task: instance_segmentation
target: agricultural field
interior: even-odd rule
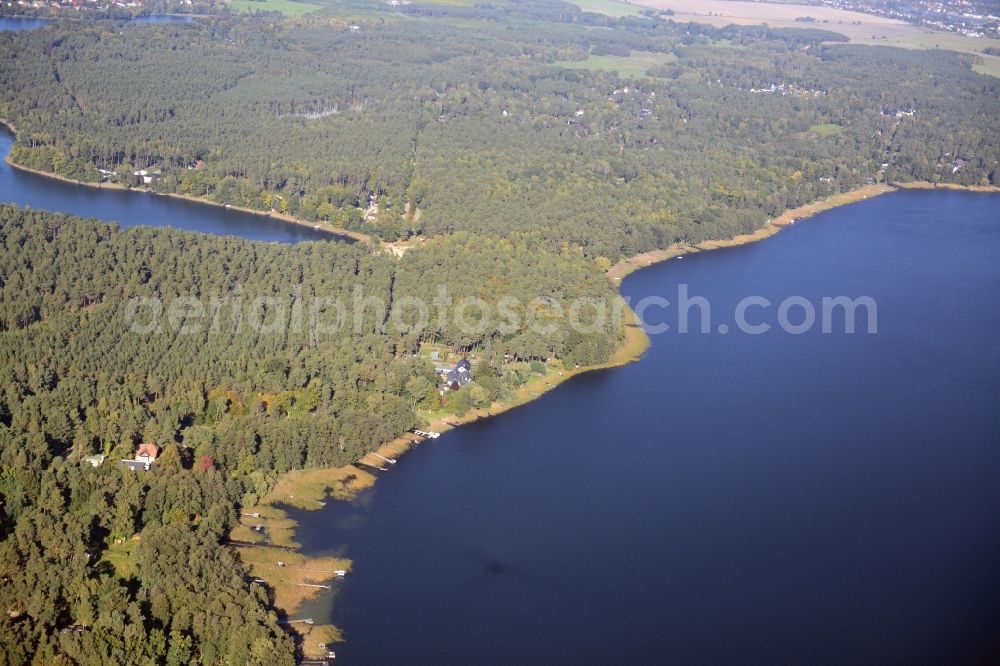
[[[476,4],[479,0],[421,0],[421,4],[431,4],[458,7],[468,7]],[[609,0],[607,1],[611,2],[614,0]]]
[[[840,33],[852,39],[886,39],[918,32],[918,28],[904,22],[877,16],[832,8],[769,2],[752,2],[733,0],[635,0],[636,5],[656,9],[670,9],[676,13],[668,18],[680,22],[697,22],[720,26],[733,24],[746,25],[765,23],[773,27],[820,28]],[[809,17],[816,20],[806,22],[795,19]]]
[[[226,5],[236,10],[249,12],[262,11],[278,11],[289,16],[301,16],[321,8],[319,4],[314,4],[292,0],[226,0]]]
[[[668,64],[676,61],[677,57],[671,53],[662,53],[634,51],[628,56],[590,56],[586,60],[576,61],[564,61],[553,63],[557,66],[576,69],[599,70],[618,73],[620,77],[637,78],[648,77],[647,70],[656,65]]]
[[[635,0],[635,5],[622,5],[674,10],[674,15],[667,17],[678,22],[697,22],[720,26],[735,24],[746,25],[764,23],[774,27],[818,28],[840,33],[850,38],[853,43],[887,45],[915,49],[944,49],[975,55],[979,60],[972,68],[979,73],[1000,77],[1000,57],[987,55],[982,52],[987,46],[998,46],[997,40],[966,37],[959,34],[931,30],[888,18],[832,8],[773,2],[750,2],[739,0]],[[620,4],[615,0],[588,0],[595,3]],[[815,21],[796,21],[809,16]]]
[[[580,7],[583,11],[599,13],[615,17],[639,15],[644,8],[632,3],[627,3],[621,0],[570,0],[576,5]]]
[[[303,0],[224,0],[226,5],[234,9],[247,12],[262,11],[278,11],[288,16],[301,16],[321,9],[326,16],[350,19],[369,17],[377,15],[383,18],[391,14],[392,9],[379,0],[314,0],[310,2]],[[421,0],[423,4],[430,4],[454,7],[467,7],[472,5],[478,0]],[[614,4],[615,0],[592,0],[598,3]]]
[[[1000,57],[985,54],[982,50],[991,46],[996,47],[1000,46],[1000,41],[988,38],[974,38],[952,33],[920,29],[912,33],[892,38],[875,40],[871,39],[852,39],[853,43],[887,45],[913,49],[943,49],[961,52],[977,56],[982,61],[973,65],[973,69],[980,73],[1000,77]]]

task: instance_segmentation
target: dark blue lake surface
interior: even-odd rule
[[[51,22],[51,19],[11,17],[0,17],[0,31],[11,31],[31,29],[41,27]],[[141,15],[129,20],[130,23],[147,24],[180,23],[189,23],[194,21],[196,17],[185,15]]]
[[[13,31],[31,29],[42,27],[51,21],[44,19],[11,17],[0,17],[0,31]]]
[[[169,226],[192,231],[224,235],[233,235],[260,241],[295,242],[307,240],[333,240],[354,242],[349,238],[263,216],[142,192],[102,189],[60,181],[16,169],[0,159],[0,201],[51,211],[68,213],[118,222],[122,227],[141,225],[156,226]],[[9,132],[0,125],[0,155],[7,156],[14,139]]]
[[[763,295],[775,304],[749,318],[774,324],[779,301],[800,295],[819,305],[822,296],[871,296],[877,301],[878,334],[801,334],[659,334],[641,362],[576,378],[527,406],[424,443],[405,456],[355,503],[332,502],[319,512],[297,512],[300,539],[311,554],[341,554],[354,559],[354,571],[339,584],[335,605],[328,595],[304,608],[301,615],[334,622],[346,632],[337,663],[557,663],[922,664],[995,663],[1000,654],[1000,239],[1000,196],[924,190],[892,194],[822,214],[759,244],[687,257],[638,272],[625,281],[622,292],[633,299],[660,294],[674,302],[680,282],[710,301],[714,330],[745,295]]]
[[[142,15],[131,19],[131,22],[136,23],[163,24],[161,23],[192,23],[196,18],[189,15]]]

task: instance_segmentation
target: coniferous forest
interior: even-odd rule
[[[420,233],[436,235],[463,230],[494,237],[521,231],[531,241],[558,251],[566,242],[613,260],[680,241],[694,242],[752,231],[788,208],[877,180],[993,184],[999,158],[995,113],[1000,80],[971,72],[969,56],[837,44],[838,35],[820,30],[769,30],[758,27],[712,28],[651,19],[603,19],[601,27],[529,19],[526,8],[502,18],[420,17],[364,22],[223,18],[157,27],[107,22],[2,34],[0,114],[19,130],[13,161],[83,181],[100,181],[102,168],[119,184],[146,186],[135,171],[157,172],[149,188],[336,224],[395,240]],[[636,53],[659,58],[638,80],[588,66],[595,58]],[[377,219],[361,219],[370,202],[380,202]]]
[[[578,255],[531,251],[525,241],[499,239],[485,244],[463,233],[413,250],[400,261],[362,245],[330,242],[279,245],[140,226],[123,231],[110,224],[6,206],[0,206],[0,522],[0,645],[9,663],[29,663],[34,653],[47,664],[61,654],[74,663],[290,663],[295,651],[259,586],[250,587],[244,566],[222,544],[241,506],[251,506],[271,489],[278,475],[298,468],[343,466],[418,424],[415,409],[441,407],[432,363],[413,354],[423,341],[437,341],[462,349],[483,348],[475,382],[450,397],[452,409],[505,399],[524,379],[503,360],[529,362],[556,356],[571,365],[605,361],[618,338],[612,328],[582,335],[557,318],[533,334],[523,313],[533,296],[560,300],[618,298],[596,265]],[[441,287],[456,303],[475,295],[490,304],[509,292],[520,295],[522,313],[489,326],[458,326],[453,317],[414,330],[409,302],[432,299]],[[105,554],[108,545],[141,534],[135,559],[143,575],[123,581]],[[154,473],[138,475],[117,469],[112,461],[130,457],[140,441],[164,446]],[[83,458],[104,453],[109,461],[94,469]],[[338,301],[350,321],[333,328]],[[156,301],[166,308],[159,320],[146,304]],[[191,308],[200,302],[205,318],[194,319]]]
[[[288,470],[345,465],[419,424],[419,411],[442,409],[434,367],[419,351],[428,343],[476,355],[475,381],[449,398],[464,409],[507,399],[525,380],[524,368],[556,360],[567,368],[604,363],[624,337],[620,326],[583,333],[554,317],[542,333],[524,324],[539,310],[531,302],[618,299],[604,272],[612,263],[644,251],[754,231],[786,209],[875,182],[923,181],[996,186],[1000,144],[1000,80],[972,72],[970,56],[852,45],[823,30],[676,24],[657,16],[611,19],[551,0],[459,6],[415,4],[350,21],[316,15],[291,20],[275,14],[206,17],[190,23],[138,25],[108,20],[55,22],[40,29],[0,34],[0,117],[17,131],[12,162],[84,182],[102,181],[326,222],[388,241],[413,241],[401,258],[367,245],[321,242],[284,246],[146,227],[125,228],[74,217],[0,205],[0,608],[0,663],[291,664],[298,655],[268,596],[224,543],[243,506],[253,506]],[[443,287],[453,301],[480,299],[491,305],[516,294],[512,320],[469,327],[446,321],[412,330],[413,301],[430,302]],[[170,308],[177,301],[220,316],[212,327],[144,326],[137,303],[162,303],[182,322],[192,310]],[[155,475],[84,464],[86,455],[126,457],[147,440],[163,446]],[[122,576],[108,557],[108,547],[136,538],[136,575]],[[332,334],[316,321],[336,314],[332,300],[347,304],[350,325]],[[639,72],[621,71],[636,54],[656,62]],[[259,326],[243,325],[236,312],[251,302]]]

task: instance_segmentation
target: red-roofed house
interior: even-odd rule
[[[158,445],[151,443],[141,443],[138,448],[135,455],[135,461],[143,463],[148,466],[154,462],[159,452]]]

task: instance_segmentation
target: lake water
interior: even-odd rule
[[[50,22],[48,19],[22,18],[16,17],[0,17],[0,31],[12,31],[32,29],[41,27]]]
[[[333,240],[353,242],[350,238],[299,225],[286,223],[273,218],[142,192],[95,188],[56,180],[14,168],[0,160],[0,200],[34,208],[98,218],[105,221],[114,221],[125,227],[140,225],[173,227],[193,231],[223,235],[233,235],[261,241],[294,242],[309,240]],[[14,140],[13,135],[0,125],[0,155],[7,155]]]
[[[195,17],[188,15],[142,15],[131,19],[131,23],[147,23],[152,24],[175,23],[190,23],[194,21]]]
[[[1000,273],[1000,196],[959,192],[925,191],[892,194],[819,215],[759,244],[687,257],[635,273],[622,286],[627,297],[661,295],[674,302],[679,283],[711,302],[713,326],[729,321],[739,299],[758,294],[776,304],[747,318],[775,323],[777,303],[796,294],[818,304],[823,296],[871,296],[877,303],[878,334],[782,334],[659,334],[641,363],[580,376],[525,407],[444,435],[409,452],[354,503],[332,502],[319,512],[292,512],[302,526],[297,536],[310,554],[340,554],[354,559],[354,571],[338,584],[335,604],[328,594],[303,608],[300,615],[338,624],[347,636],[337,655],[346,663],[638,663],[843,664],[996,663],[1000,652]]]
[[[5,17],[0,17],[0,31],[12,31],[32,29],[41,27],[51,22],[51,19],[37,18]],[[194,21],[196,17],[183,15],[142,15],[129,20],[129,22],[141,24],[184,23],[189,23]]]

